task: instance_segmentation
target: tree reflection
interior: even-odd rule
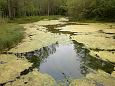
[[[77,70],[81,72],[81,74],[85,76],[86,74],[92,71],[94,72],[96,70],[100,69],[108,73],[112,73],[112,72],[114,69],[114,65],[112,63],[105,61],[104,61],[100,59],[94,58],[96,57],[91,57],[89,54],[89,49],[88,51],[85,47],[84,49],[84,45],[79,43],[75,41],[73,41],[75,53],[76,53],[76,57],[74,57],[78,59],[76,60],[79,60],[80,64],[80,70]],[[33,63],[32,69],[33,68],[38,68],[39,70],[40,64],[47,62],[47,59],[48,57],[56,52],[56,49],[59,45],[57,41],[56,43],[42,48],[31,52],[29,52],[17,54],[16,54],[19,58],[20,56],[22,57],[24,56],[25,57],[32,63]],[[63,74],[65,74],[64,72]],[[69,66],[69,63],[68,64]]]
[[[73,41],[75,50],[77,54],[77,56],[78,54],[81,62],[81,68],[80,66],[81,70],[81,73],[85,75],[90,71],[96,70],[100,69],[108,73],[112,73],[112,72],[114,69],[114,65],[110,62],[101,60],[101,59],[96,58],[89,55],[89,50],[88,50],[84,48],[82,47],[84,47],[83,44],[81,44],[75,41]]]
[[[19,57],[23,57],[23,56],[27,58],[29,61],[29,62],[33,63],[33,68],[37,67],[38,69],[40,65],[40,64],[46,61],[47,57],[51,54],[54,54],[56,52],[56,48],[59,44],[56,42],[57,43],[44,47],[34,51],[23,53],[21,53],[15,54]]]

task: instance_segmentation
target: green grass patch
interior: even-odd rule
[[[17,24],[10,24],[4,23],[0,23],[0,51],[7,50],[13,47],[20,42],[21,42],[21,40],[24,36],[24,28],[21,26]]]
[[[55,16],[56,15],[52,16],[32,16],[26,17],[16,18],[12,20],[7,21],[10,23],[16,23],[20,24],[29,23],[36,22],[44,19],[53,20],[60,18],[58,17],[63,17],[59,15]]]
[[[57,19],[62,16],[57,15],[59,16],[33,16],[27,17],[15,18],[12,20],[7,19],[9,18],[0,18],[0,52],[5,50],[9,50],[10,48],[15,47],[20,41],[21,43],[22,38],[23,40],[24,34],[24,28],[18,24],[20,24],[29,23],[39,21],[44,19],[53,20]]]

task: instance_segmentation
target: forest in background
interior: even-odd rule
[[[103,20],[113,20],[114,22],[115,16],[115,0],[0,0],[0,17],[3,18],[7,18],[11,19],[16,18],[28,16],[41,16],[58,15],[69,16],[73,18],[74,19],[79,20],[86,19]]]

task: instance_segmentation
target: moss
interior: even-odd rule
[[[20,72],[24,71],[24,70],[29,68],[32,64],[30,63],[25,59],[18,58],[14,55],[0,55],[0,83],[5,83],[9,81],[11,81],[15,79],[16,79],[16,77],[20,76]]]
[[[11,83],[8,83],[4,86],[56,86],[56,83],[54,79],[48,75],[46,74],[42,74],[37,71],[37,70],[33,70],[35,71],[29,73],[29,74],[26,75],[21,77],[20,79],[15,79],[17,80]]]

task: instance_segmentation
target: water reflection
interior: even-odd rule
[[[111,74],[114,70],[114,66],[113,63],[106,61],[104,61],[100,59],[90,56],[89,53],[90,51],[83,47],[83,44],[79,43],[75,41],[73,41],[75,45],[74,45],[76,53],[79,53],[79,57],[80,55],[82,65],[81,66],[83,70],[84,68],[83,72],[84,74],[88,73],[87,69],[92,71],[95,70],[101,69],[102,70],[106,72]]]
[[[72,44],[64,45],[58,44],[58,42],[49,46],[41,48],[41,49],[30,52],[20,54],[16,54],[18,57],[23,56],[25,56],[29,61],[33,63],[33,68],[38,68],[40,72],[49,74],[54,77],[57,81],[62,80],[66,79],[65,80],[69,83],[68,78],[80,78],[86,75],[87,73],[92,72],[98,69],[101,69],[105,71],[106,72],[110,73],[114,70],[114,66],[109,62],[104,61],[90,56],[89,53],[89,51],[87,49],[83,48],[83,44],[78,43],[75,41],[74,40]]]
[[[44,47],[34,51],[23,53],[22,53],[18,54],[20,53],[16,54],[18,57],[22,57],[23,56],[27,58],[32,64],[33,62],[33,68],[37,67],[38,69],[41,63],[44,63],[48,60],[45,60],[49,57],[47,56],[54,54],[56,51],[56,46],[57,48],[59,44],[56,42],[57,43]]]

